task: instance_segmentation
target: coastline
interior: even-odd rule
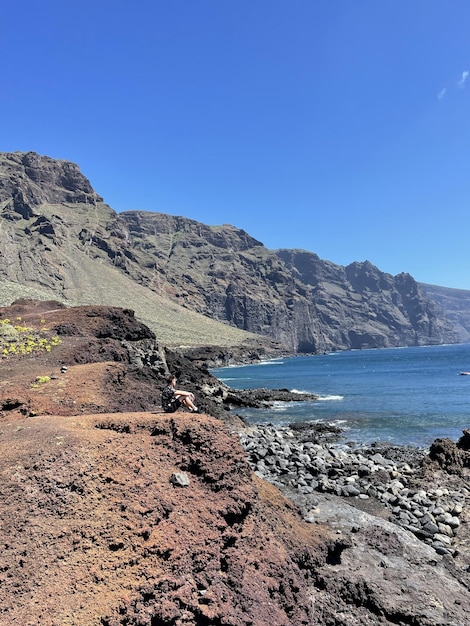
[[[462,626],[469,618],[468,555],[464,543],[469,523],[467,505],[459,516],[461,522],[452,545],[453,555],[441,554],[405,529],[383,518],[390,512],[377,500],[317,491],[302,493],[299,480],[280,489],[258,476],[239,442],[239,436],[251,428],[228,409],[232,390],[211,376],[204,364],[157,346],[129,312],[86,307],[48,312],[48,327],[61,329],[61,343],[53,350],[26,359],[13,355],[4,371],[2,423],[4,494],[3,520],[8,538],[2,558],[2,616],[10,623],[111,625],[147,623],[223,624],[278,626],[307,624],[339,626],[410,624],[417,626]],[[168,370],[178,374],[183,387],[195,392],[204,414],[166,414],[160,409],[158,391]],[[468,483],[468,468],[452,462],[465,459],[463,450],[435,450],[441,462],[421,478],[427,491],[432,481],[451,492]],[[268,406],[278,396],[290,391],[252,390],[240,401]],[[317,426],[318,457],[336,447],[328,432]],[[309,465],[291,446],[286,463],[295,462],[295,476]],[[341,461],[332,455],[329,479],[340,485]],[[28,314],[42,329],[44,313],[32,307]],[[46,373],[51,377],[39,386],[30,384]]]
[[[468,386],[464,376],[458,376],[469,355],[461,346],[427,346],[417,349],[407,348],[384,350],[350,351],[333,355],[299,355],[236,367],[214,369],[213,374],[232,387],[249,388],[254,386],[306,391],[317,395],[319,402],[311,406],[274,405],[272,413],[244,410],[242,415],[250,422],[271,422],[283,424],[314,419],[337,424],[349,431],[349,439],[358,442],[386,441],[397,444],[429,447],[437,437],[447,437],[455,441],[460,437],[462,430],[468,427]]]
[[[468,511],[470,503],[470,490],[463,471],[461,477],[456,470],[470,466],[469,431],[455,444],[449,440],[434,444],[430,450],[384,444],[349,448],[338,441],[338,433],[315,424],[305,425],[301,428],[257,424],[248,426],[239,433],[241,444],[248,456],[248,461],[255,474],[276,486],[299,507],[304,520],[311,523],[319,523],[324,520],[319,503],[332,496],[358,509],[387,520],[412,534],[440,555],[468,561]],[[456,467],[439,467],[439,450],[444,446],[450,458],[453,454]]]
[[[194,354],[186,373],[210,402],[203,408],[226,423],[230,430],[238,437],[254,475],[276,486],[297,508],[302,519],[309,524],[328,524],[349,537],[360,527],[350,520],[358,518],[369,533],[378,524],[386,536],[401,536],[400,543],[414,541],[421,546],[427,559],[443,559],[466,588],[470,589],[470,493],[469,487],[470,467],[469,436],[464,434],[461,447],[450,439],[438,440],[429,447],[383,443],[349,445],[347,441],[339,440],[340,429],[329,426],[327,422],[308,423],[304,425],[277,426],[249,423],[237,414],[237,408],[245,406],[269,408],[278,398],[286,401],[312,399],[286,390],[261,388],[249,389],[234,389],[208,371],[215,364]],[[402,548],[390,547],[384,548],[394,553]]]

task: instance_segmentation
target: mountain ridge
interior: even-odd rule
[[[210,226],[182,217],[147,211],[126,211],[118,214],[104,202],[75,164],[29,153],[0,153],[0,226],[3,234],[0,251],[0,300],[7,306],[6,295],[16,283],[19,297],[22,289],[39,290],[46,297],[60,300],[67,304],[104,304],[135,307],[137,316],[158,333],[159,340],[166,344],[203,345],[260,345],[284,350],[290,353],[307,353],[354,348],[375,348],[457,342],[462,334],[462,324],[448,319],[442,304],[427,296],[425,290],[408,274],[391,275],[382,272],[369,261],[353,263],[345,267],[320,259],[315,253],[302,250],[270,250],[243,230],[230,225]]]
[[[0,304],[7,306],[15,299],[23,297],[58,300],[68,305],[105,303],[114,306],[128,307],[131,303],[141,320],[158,333],[159,340],[167,344],[212,345],[217,335],[217,345],[255,345],[260,343],[259,339],[235,328],[228,328],[213,320],[182,308],[161,294],[151,292],[120,270],[120,247],[114,255],[106,246],[107,226],[119,242],[119,226],[113,227],[117,213],[104,203],[75,165],[28,153],[8,153],[0,155],[0,225],[2,236],[0,247]],[[72,190],[56,184],[58,180],[64,182],[68,186],[76,185]],[[63,168],[66,174],[56,173]]]

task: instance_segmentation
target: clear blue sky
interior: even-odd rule
[[[388,273],[410,272],[418,281],[470,290],[470,0],[125,0],[28,0],[0,3],[1,50],[0,151],[30,151],[76,162],[100,195],[117,211],[136,209],[181,215],[209,224],[234,224],[272,248],[304,248],[340,265],[367,259]]]

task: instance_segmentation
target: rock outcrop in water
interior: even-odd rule
[[[430,449],[428,462],[432,468],[436,466],[450,474],[455,474],[464,477],[470,468],[470,429],[466,429],[457,443],[447,439],[437,439],[432,445]]]

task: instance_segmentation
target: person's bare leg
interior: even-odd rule
[[[196,411],[197,409],[197,408],[193,402],[189,397],[185,397],[187,398],[184,398],[183,402],[188,409],[192,411]]]
[[[178,398],[185,407],[192,411],[197,411],[197,408],[190,396],[185,396],[177,395],[176,397]]]

